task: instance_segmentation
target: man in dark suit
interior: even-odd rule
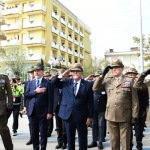
[[[60,86],[58,87],[62,89],[62,101],[60,105],[59,114],[58,112],[59,117],[63,119],[65,124],[68,146],[68,150],[75,150],[75,133],[77,128],[78,134],[79,146],[79,150],[87,150],[87,128],[91,121],[93,108],[93,97],[92,84],[82,79],[83,73],[83,69],[81,65],[76,63],[72,68],[72,69],[66,71],[61,75],[58,76],[54,79],[54,83]],[[67,78],[67,79],[60,81],[64,77],[68,77],[70,72],[72,73],[72,80],[71,78]]]
[[[39,131],[40,133],[40,142],[41,146],[40,149],[42,150],[46,150],[47,142],[47,135],[48,119],[50,119],[52,118],[53,110],[53,103],[54,93],[52,84],[47,80],[43,78],[43,76],[44,68],[43,63],[39,63],[34,66],[34,70],[35,80],[33,80],[30,82],[30,86],[28,86],[25,92],[25,97],[28,101],[29,99],[27,113],[29,117],[31,125],[32,132],[31,133],[32,140],[33,144],[33,149],[35,150],[39,150]]]
[[[35,76],[34,78],[34,66],[31,66],[29,70],[28,71],[28,72],[30,79],[26,82],[24,87],[24,91],[26,91],[27,87],[30,86],[30,83],[33,79],[34,81]],[[24,107],[22,111],[21,110],[21,114],[27,113],[29,100],[28,101],[25,97],[24,100]],[[29,126],[30,138],[28,142],[25,144],[28,145],[32,144],[31,131],[31,126],[30,121],[28,116],[29,124]]]

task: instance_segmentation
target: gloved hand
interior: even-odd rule
[[[147,70],[142,73],[146,76],[149,74],[150,74],[150,69]]]
[[[112,68],[109,64],[103,71],[102,76],[103,74],[103,77],[107,74],[110,69],[112,69]]]
[[[137,122],[137,118],[132,118],[132,126],[135,126]]]

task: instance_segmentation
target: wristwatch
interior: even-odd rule
[[[37,94],[37,92],[38,91],[34,90],[34,94]]]

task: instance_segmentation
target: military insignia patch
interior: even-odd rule
[[[125,81],[127,82],[122,83],[121,87],[124,88],[130,88],[131,86],[131,85],[130,81]]]

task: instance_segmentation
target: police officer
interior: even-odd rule
[[[20,78],[17,76],[15,76],[12,80],[12,84],[11,88],[12,86],[13,101],[13,123],[12,127],[13,131],[13,136],[16,136],[17,135],[18,123],[20,108],[22,96],[24,94],[24,90],[22,85],[20,83]]]
[[[95,91],[99,91],[104,87],[107,94],[107,103],[106,107],[105,118],[107,119],[109,131],[111,145],[111,149],[114,150],[120,150],[120,140],[122,145],[122,150],[129,150],[130,148],[130,143],[131,123],[131,119],[134,123],[135,122],[138,116],[138,101],[137,92],[133,87],[133,79],[122,74],[123,70],[124,70],[124,66],[121,60],[119,59],[114,59],[111,66],[108,66],[104,69],[103,74],[99,76],[99,77],[95,82],[93,86],[93,90]],[[104,78],[110,69],[112,69],[112,75],[114,76],[110,77]]]
[[[142,150],[142,145],[143,145],[142,143],[143,133],[145,121],[146,110],[148,106],[149,95],[148,94],[148,89],[146,88],[142,88],[144,89],[138,89],[138,93],[139,107],[139,112],[137,121],[135,125],[135,134],[136,138],[137,146],[136,146],[138,150]],[[126,75],[133,77],[133,79],[135,79],[138,73],[136,69],[134,68],[130,68],[126,73]],[[130,149],[132,149],[131,146]],[[131,145],[133,145],[132,143]]]
[[[9,76],[3,75],[1,73],[0,78],[0,132],[4,146],[6,150],[13,150],[12,138],[11,140],[11,138],[9,129],[7,125],[8,118],[6,118],[10,116],[10,115],[13,108],[13,103],[12,92],[10,84],[8,77]],[[9,116],[7,116],[8,114]]]

